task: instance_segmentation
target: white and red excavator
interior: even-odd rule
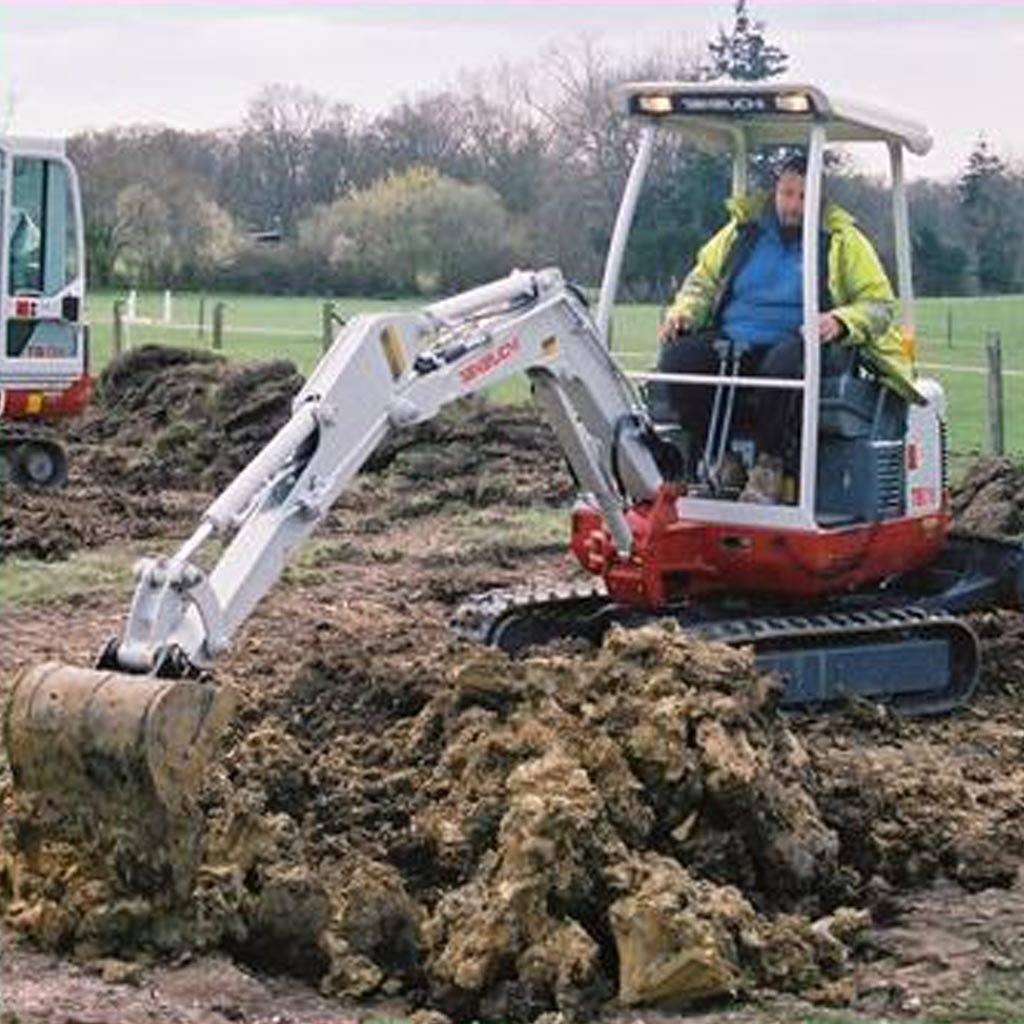
[[[78,415],[89,402],[93,383],[88,371],[88,339],[83,314],[85,288],[84,235],[79,189],[74,167],[67,158],[62,141],[0,136],[0,222],[3,226],[3,244],[0,248],[0,431],[0,482],[41,487],[59,486],[66,481],[67,461],[63,445],[49,428],[54,422]]]
[[[600,638],[613,622],[630,625],[668,616],[699,636],[753,648],[758,661],[783,678],[782,706],[818,709],[852,696],[881,701],[911,715],[946,712],[969,699],[979,672],[979,641],[961,614],[984,606],[1020,605],[1024,588],[1024,552],[1018,544],[952,534],[946,472],[944,395],[938,382],[918,378],[919,402],[910,404],[887,389],[861,360],[851,358],[843,373],[822,377],[819,341],[819,205],[824,147],[830,142],[879,144],[890,154],[899,300],[905,337],[912,338],[912,296],[904,153],[926,153],[932,141],[921,125],[799,85],[702,85],[652,81],[622,87],[623,110],[640,126],[639,145],[617,217],[596,315],[557,269],[521,272],[413,312],[357,316],[345,324],[295,400],[293,417],[205,511],[196,530],[174,554],[142,560],[137,568],[135,593],[122,635],[110,641],[92,670],[49,664],[29,668],[15,681],[3,724],[16,783],[58,797],[72,773],[102,780],[133,778],[168,809],[192,797],[230,703],[222,687],[205,675],[376,447],[390,432],[428,420],[447,404],[518,374],[528,375],[536,403],[558,438],[579,489],[572,516],[571,549],[594,585],[484,595],[460,608],[455,627],[462,635],[513,652],[559,637]],[[625,373],[608,346],[608,327],[628,232],[657,132],[680,132],[699,145],[733,153],[733,194],[746,191],[749,155],[765,147],[806,145],[808,166],[803,237],[804,379],[744,377],[726,342],[719,373],[673,380],[717,388],[707,447],[699,460],[680,460],[673,432],[654,422],[637,381],[657,375]],[[723,453],[743,441],[732,415],[737,390],[795,389],[803,396],[796,501],[774,505],[746,504],[715,482]]]

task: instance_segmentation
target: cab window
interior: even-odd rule
[[[9,294],[53,296],[63,290],[78,274],[76,227],[73,195],[65,166],[59,162],[30,157],[15,157],[13,164],[13,182],[8,230],[9,264]]]
[[[11,294],[43,294],[43,235],[45,228],[46,194],[46,163],[41,159],[15,158],[13,168],[13,182],[9,226],[9,290]]]

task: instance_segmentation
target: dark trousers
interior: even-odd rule
[[[802,399],[800,392],[762,389],[737,388],[732,424],[732,435],[753,438],[758,451],[783,457],[789,471],[794,471],[799,452]],[[703,452],[714,398],[714,385],[708,386],[652,382],[649,389],[652,413],[657,421],[676,421],[691,432],[695,452]],[[748,350],[741,358],[739,375],[797,379],[803,377],[803,343],[800,337]],[[712,336],[697,334],[661,345],[657,367],[658,372],[718,375],[721,358],[712,346]]]

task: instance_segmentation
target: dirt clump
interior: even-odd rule
[[[397,432],[386,439],[366,463],[367,472],[383,475],[404,516],[421,514],[460,503],[475,506],[501,505],[519,507],[541,504],[562,504],[572,499],[573,483],[555,435],[532,406],[493,405],[482,399],[467,399],[446,408],[431,421]]]
[[[871,886],[881,880],[895,891],[924,886],[943,876],[958,881],[968,891],[994,886],[1011,886],[1018,870],[1020,837],[1009,835],[985,814],[984,795],[959,768],[950,764],[943,751],[907,738],[898,744],[875,746],[866,751],[851,744],[846,749],[824,746],[814,754],[819,780],[817,800],[824,818],[837,830],[844,858],[860,891],[849,894],[851,899],[871,900]]]
[[[952,507],[956,526],[964,530],[990,536],[1017,537],[1024,535],[1024,464],[1008,457],[980,459],[972,464],[961,483],[953,491]]]
[[[45,561],[61,561],[79,549],[98,547],[108,543],[160,538],[196,517],[200,504],[183,494],[137,493],[131,490],[84,483],[74,483],[65,490],[40,492],[12,488],[6,491],[0,504],[0,561],[14,556]]]
[[[146,345],[112,361],[99,377],[94,404],[75,430],[75,437],[84,450],[77,452],[92,479],[150,490],[172,488],[210,490],[225,486],[291,416],[291,402],[303,382],[291,361],[281,360],[237,365],[205,350]]]

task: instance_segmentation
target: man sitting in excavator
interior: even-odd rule
[[[741,350],[740,373],[751,377],[794,378],[803,377],[803,307],[802,234],[806,162],[801,155],[788,158],[776,176],[773,193],[761,192],[727,201],[730,220],[700,249],[696,262],[679,289],[660,327],[659,373],[718,375],[721,358],[712,343],[725,337]],[[903,345],[892,288],[873,246],[846,211],[830,201],[822,208],[819,333],[823,344],[822,373],[838,372],[838,345],[855,346],[878,378],[907,400],[915,397],[912,362]],[[758,454],[749,478],[738,456],[729,451],[718,474],[722,485],[742,489],[741,500],[775,504],[787,498],[785,482],[795,476],[799,450],[800,393],[739,389],[736,415],[747,423]],[[666,412],[691,433],[692,451],[703,451],[715,390],[710,385],[654,384],[652,398],[660,419]]]

